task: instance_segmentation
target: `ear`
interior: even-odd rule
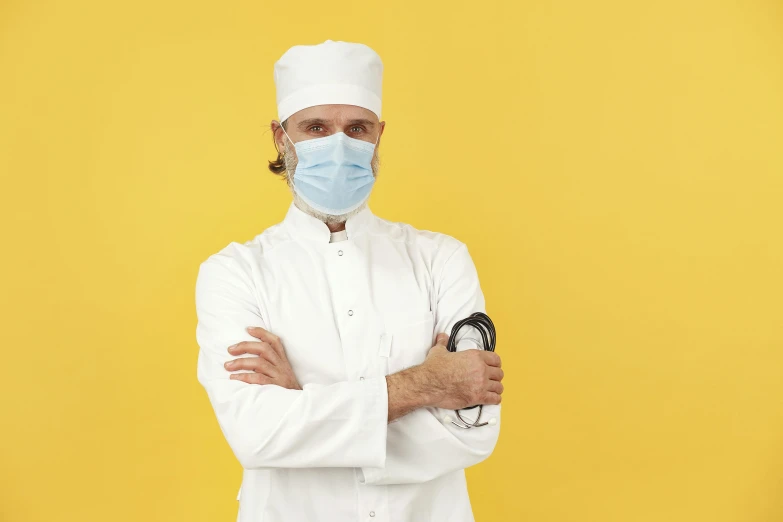
[[[284,131],[281,126],[280,122],[276,120],[272,120],[270,126],[273,133],[273,137],[278,151],[282,152],[286,151],[287,140],[285,136]]]

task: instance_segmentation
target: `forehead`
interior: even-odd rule
[[[378,122],[378,118],[376,114],[368,109],[354,105],[338,104],[326,104],[309,107],[301,110],[291,115],[288,119],[292,124],[307,119],[320,119],[337,123],[346,122],[351,120],[364,119],[374,122]]]

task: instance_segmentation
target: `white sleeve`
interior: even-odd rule
[[[197,366],[197,380],[205,388],[222,432],[239,462],[246,469],[270,467],[300,468],[305,467],[353,467],[385,465],[388,410],[388,394],[385,376],[301,390],[289,390],[276,385],[258,385],[230,379],[223,363],[234,358],[226,349],[239,341],[258,341],[244,330],[248,326],[259,326],[266,329],[249,272],[237,258],[219,252],[200,264],[195,291],[197,317],[196,338],[200,347]]]
[[[494,424],[466,429],[460,428],[444,420],[446,416],[455,419],[454,411],[431,407],[417,409],[388,425],[386,463],[384,467],[362,467],[365,484],[386,484],[417,483],[431,480],[447,473],[474,465],[486,459],[493,451],[499,435],[500,425],[500,405],[483,405],[482,422],[495,418]],[[435,333],[445,332],[449,333],[456,322],[476,312],[486,312],[484,297],[481,290],[475,266],[465,244],[461,243],[446,262],[440,277],[436,280],[434,290],[437,294],[437,305]],[[464,325],[457,334],[457,351],[483,348],[481,335],[475,327]],[[475,409],[462,411],[465,420],[473,420],[479,411]]]

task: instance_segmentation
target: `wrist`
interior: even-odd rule
[[[425,364],[420,365],[409,368],[408,384],[419,399],[418,407],[428,407],[433,406],[439,402],[440,398],[441,387],[438,384],[437,376],[433,369]]]
[[[389,410],[388,420],[390,422],[415,410],[430,405],[434,399],[431,394],[430,387],[427,383],[427,371],[420,366],[415,366],[396,373],[387,375],[386,380],[388,390]]]

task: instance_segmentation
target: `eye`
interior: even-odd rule
[[[322,130],[322,126],[318,125],[314,125],[309,128],[308,127],[308,131],[319,132]]]
[[[363,127],[359,126],[352,126],[349,130],[353,133],[359,133],[363,131],[364,130]]]

